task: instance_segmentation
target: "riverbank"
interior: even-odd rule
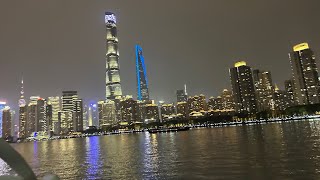
[[[314,119],[320,118],[320,115],[313,115],[311,116],[294,117],[288,118],[274,118],[266,120],[258,120],[236,121],[230,122],[216,123],[212,123],[194,124],[190,124],[186,126],[182,126],[191,130],[194,128],[208,128],[219,127],[236,126],[251,125],[260,124],[275,123],[293,121],[309,120]],[[49,138],[37,139],[36,138],[32,139],[26,139],[15,142],[9,142],[12,143],[21,143],[26,142],[43,141],[54,140],[65,139],[78,138],[82,138],[94,136],[100,136],[119,135],[123,134],[144,133],[149,133],[148,129],[145,129],[141,130],[131,130],[119,131],[107,132],[90,134],[86,134],[67,136],[54,136]],[[179,132],[177,131],[168,131],[164,130],[162,131],[158,131],[158,133],[166,133]],[[163,128],[166,129],[170,129],[168,128]]]

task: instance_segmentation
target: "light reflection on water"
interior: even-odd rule
[[[184,132],[156,134],[143,133],[72,139],[24,143],[11,145],[26,159],[39,177],[51,172],[57,174],[63,179],[293,179],[320,179],[320,121],[295,121],[297,122],[274,123],[270,124],[246,126],[201,129],[197,129]],[[0,160],[0,174],[9,174],[13,173],[5,163]]]
[[[91,138],[86,138],[86,159],[85,168],[87,169],[86,171],[86,175],[88,178],[89,179],[95,179],[93,178],[97,176],[101,176],[100,172],[101,167],[100,158],[103,159],[103,157],[101,157],[100,150],[100,145],[99,138],[97,137],[93,137]]]
[[[145,140],[143,146],[144,150],[143,157],[143,166],[144,164],[143,172],[144,176],[146,176],[155,179],[157,176],[158,178],[158,170],[159,166],[158,162],[159,162],[158,158],[159,158],[157,147],[158,145],[156,137],[158,135],[154,134],[148,134],[145,134]]]

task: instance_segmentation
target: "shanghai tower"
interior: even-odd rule
[[[106,36],[106,87],[106,100],[113,100],[117,97],[122,95],[122,93],[120,81],[120,70],[118,61],[119,61],[118,40],[117,35],[116,18],[114,14],[110,12],[106,12],[105,14]]]
[[[138,45],[136,45],[136,67],[137,85],[137,99],[140,100],[149,100],[148,82],[147,78],[146,69],[144,62],[144,56],[143,58],[142,48]]]

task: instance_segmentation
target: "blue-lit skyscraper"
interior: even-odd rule
[[[147,78],[146,69],[144,62],[143,52],[141,47],[138,45],[136,45],[136,67],[137,85],[137,99],[140,100],[149,100],[148,82]]]

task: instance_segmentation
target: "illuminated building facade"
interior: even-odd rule
[[[235,107],[234,100],[232,94],[232,92],[227,90],[228,89],[224,89],[221,94],[222,95],[215,97],[217,98],[211,97],[209,98],[208,103],[208,111],[211,115],[213,113],[219,115],[233,115],[235,112]]]
[[[50,105],[51,106],[52,118],[52,125],[51,130],[55,131],[54,130],[54,128],[58,122],[58,113],[60,110],[60,97],[58,96],[54,96],[56,97],[48,97],[48,100],[47,105]]]
[[[257,110],[260,111],[273,110],[274,108],[274,89],[272,81],[271,74],[269,71],[263,71],[256,69],[254,70],[253,71],[253,77],[255,88],[257,104]]]
[[[148,80],[147,77],[146,68],[145,66],[143,53],[142,48],[138,45],[137,44],[135,49],[136,53],[136,67],[137,85],[137,99],[141,101],[142,100],[149,100]]]
[[[293,85],[294,89],[293,91],[296,104],[301,105],[310,104],[314,104],[319,103],[319,79],[318,72],[315,60],[315,56],[313,52],[309,47],[308,43],[302,43],[293,47],[293,52],[289,53],[289,57],[292,70]]]
[[[19,109],[19,138],[25,138],[26,136],[26,129],[27,123],[26,125],[27,119],[27,107],[29,106],[25,105],[24,106],[20,106]]]
[[[53,108],[51,104],[47,103],[46,106],[45,112],[46,122],[47,128],[47,132],[49,135],[52,131],[53,133],[53,123],[52,119],[53,115]]]
[[[73,124],[72,122],[73,127],[73,131],[75,132],[79,132],[83,131],[83,104],[82,99],[77,99],[74,101],[73,116]]]
[[[24,136],[28,137],[34,132],[36,132],[36,127],[37,109],[37,100],[41,97],[37,96],[31,96],[30,99],[30,101],[27,107],[27,113],[26,130],[26,135]]]
[[[11,134],[12,128],[12,114],[9,106],[5,106],[2,110],[2,138],[5,139],[10,139],[8,138],[12,137],[12,132]]]
[[[74,101],[78,99],[78,96],[77,91],[63,91],[62,94],[62,111],[73,111],[74,107]]]
[[[235,66],[229,69],[230,78],[231,80],[231,84],[235,105],[236,112],[240,113],[241,112],[250,113],[248,114],[254,113],[257,111],[256,104],[256,99],[255,95],[253,79],[251,67],[247,66],[245,61],[242,61],[235,63]]]
[[[137,110],[138,110],[137,106],[137,101],[132,98],[134,97],[130,96],[124,96],[120,101],[121,122],[124,123],[130,124],[133,123],[138,122]]]
[[[99,124],[103,124],[104,118],[103,120],[104,113],[103,115],[104,101],[98,101],[98,110]],[[90,121],[90,118],[88,118],[89,120],[89,126],[92,126],[92,117]]]
[[[222,110],[222,100],[221,96],[217,96],[216,98],[214,97],[210,97],[208,101],[208,110],[217,111]]]
[[[171,103],[169,104],[162,104],[160,107],[160,112],[162,121],[167,121],[174,118],[175,116],[175,108],[173,104]]]
[[[78,96],[77,91],[63,91],[62,94],[62,110],[58,112],[58,127],[56,128],[60,129],[60,131],[58,130],[53,132],[59,132],[63,134],[65,134],[69,132],[76,132],[83,131],[83,104],[82,99],[79,99]]]
[[[98,127],[99,125],[99,118],[98,107],[97,103],[90,103],[89,110],[90,121],[92,122],[92,126],[94,126]]]
[[[287,108],[293,105],[293,101],[291,100],[291,96],[287,91],[281,90],[276,86],[275,89],[274,94],[274,98],[275,102],[274,109],[279,111],[283,111]]]
[[[48,131],[48,125],[46,119],[46,100],[42,98],[40,98],[37,100],[36,109],[36,122],[35,132],[46,131]]]
[[[155,103],[153,102],[149,104],[147,104],[145,105],[146,115],[146,117],[144,121],[146,123],[158,122],[159,120],[159,110],[157,104],[153,104]]]
[[[99,115],[98,113],[99,121],[99,127],[100,129],[104,129],[104,127],[106,127],[113,126],[117,124],[116,117],[116,109],[115,102],[111,100],[107,100],[106,102],[102,101],[99,101],[98,104],[98,109]]]
[[[73,131],[72,111],[59,111],[58,114],[58,122],[59,126],[55,127],[54,135],[55,134],[62,135],[67,135],[68,133]]]
[[[177,102],[176,107],[176,116],[180,119],[186,119],[189,117],[188,114],[189,116],[188,111],[189,111],[188,108],[188,103],[186,102]]]
[[[233,96],[231,91],[230,91],[226,89],[224,89],[221,95],[222,99],[222,106],[224,110],[233,111],[235,111],[235,105]]]
[[[137,104],[137,120],[140,122],[144,122],[146,118],[146,104],[152,104],[152,101],[151,100],[145,101],[139,101],[138,99]]]
[[[188,103],[189,116],[191,117],[202,116],[206,114],[207,110],[207,104],[205,96],[201,94],[201,95],[197,96],[199,95],[193,96],[189,96],[188,100],[187,104]]]
[[[83,128],[84,130],[87,129],[88,125],[89,127],[88,114],[88,106],[85,104],[83,108]]]
[[[89,105],[88,112],[88,116],[89,126],[92,126],[99,127],[99,103],[98,105],[95,103],[90,103]]]
[[[77,91],[63,91],[62,94],[62,110],[58,112],[58,116],[60,127],[57,128],[61,130],[60,131],[60,133],[65,134],[66,134],[69,132],[74,131],[74,113],[76,100],[78,100],[78,95]],[[57,131],[58,133],[59,131],[59,130]]]
[[[120,69],[118,61],[119,61],[118,41],[117,34],[116,18],[114,14],[110,12],[106,12],[105,14],[106,36],[106,51],[107,49],[106,56],[106,100],[114,100],[117,96],[121,96],[122,95],[122,91],[120,81]]]
[[[291,79],[289,80],[287,80],[284,82],[285,86],[285,90],[288,94],[290,102],[290,106],[294,106],[295,104],[294,95],[293,80]]]

